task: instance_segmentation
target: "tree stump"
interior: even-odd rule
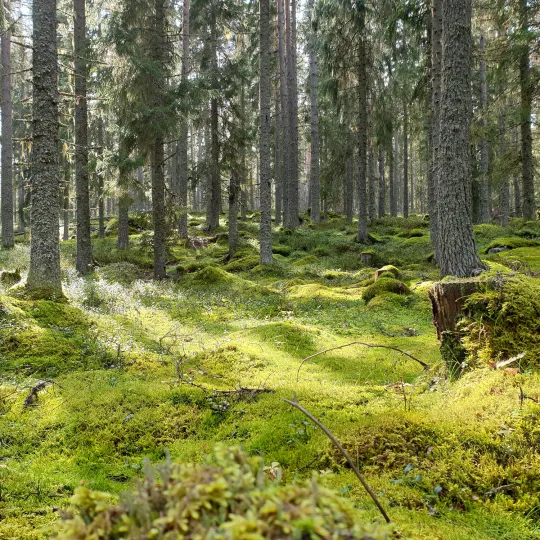
[[[437,337],[441,343],[441,354],[446,364],[449,374],[453,379],[459,375],[466,357],[466,352],[461,342],[461,336],[457,326],[459,319],[468,315],[464,307],[467,297],[478,291],[481,281],[470,278],[470,280],[449,281],[437,282],[428,290],[432,308],[433,322],[436,329]]]
[[[366,252],[362,252],[360,256],[362,264],[371,265],[373,259],[373,255],[374,255],[372,251],[364,251]]]

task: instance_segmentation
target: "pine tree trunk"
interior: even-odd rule
[[[429,157],[429,165],[430,169],[428,189],[428,210],[430,218],[430,233],[431,241],[434,247],[434,257],[435,261],[439,261],[439,242],[438,219],[437,213],[438,209],[438,197],[439,169],[440,111],[441,87],[442,45],[442,0],[432,0],[432,12],[431,25],[432,29],[431,38],[431,59],[432,67],[431,88],[432,92],[431,97],[431,145]]]
[[[379,166],[379,182],[378,205],[378,217],[380,218],[384,217],[385,213],[385,193],[386,189],[385,178],[385,154],[383,146],[379,144],[379,156],[378,160]]]
[[[14,197],[13,174],[13,114],[12,91],[11,58],[11,31],[10,0],[1,0],[1,5],[3,24],[1,28],[2,32],[0,41],[1,51],[2,77],[2,91],[1,116],[2,120],[1,171],[1,218],[2,248],[10,248],[14,246]]]
[[[283,157],[284,153],[282,133],[283,133],[281,108],[280,103],[280,95],[279,86],[276,87],[275,102],[275,138],[274,142],[275,146],[275,225],[276,227],[280,225],[282,221],[283,187],[283,176],[284,168]]]
[[[489,223],[491,214],[489,191],[489,143],[487,139],[488,120],[487,117],[487,71],[485,58],[486,40],[484,36],[480,36],[480,52],[481,56],[480,67],[480,87],[481,93],[480,97],[482,112],[482,122],[483,136],[480,143],[481,165],[481,172],[478,189],[479,201],[478,214],[477,218],[478,223]]]
[[[459,277],[467,277],[473,275],[482,265],[476,251],[471,218],[471,175],[470,126],[472,113],[471,92],[471,66],[472,50],[471,21],[472,11],[471,0],[446,0],[443,6],[443,56],[441,86],[440,126],[439,137],[439,169],[445,173],[440,175],[437,188],[438,198],[438,214],[440,259],[438,260],[442,276],[452,275]]]
[[[318,223],[321,217],[320,200],[320,162],[319,139],[319,117],[318,94],[318,75],[316,34],[312,22],[314,6],[314,0],[309,0],[308,6],[310,23],[309,42],[310,78],[311,123],[311,143],[310,166],[310,199],[309,204],[311,208],[311,212],[310,216],[313,223]]]
[[[281,139],[283,147],[282,159],[283,161],[282,171],[283,223],[287,227],[290,221],[289,187],[291,175],[291,148],[289,142],[290,130],[289,126],[290,122],[288,87],[287,72],[288,74],[286,50],[285,23],[284,0],[277,0],[278,16],[278,40],[279,62],[279,78],[281,121]]]
[[[210,192],[208,200],[207,219],[207,227],[210,232],[219,226],[219,218],[221,210],[221,186],[219,156],[220,151],[219,142],[219,114],[217,97],[211,98],[211,165]],[[217,86],[217,74],[218,70],[217,57],[217,24],[215,10],[215,6],[212,6],[211,13],[211,67],[213,86]]]
[[[403,216],[408,219],[409,211],[409,179],[408,177],[409,173],[408,150],[408,112],[406,99],[403,103],[403,133],[404,137],[403,144]]]
[[[396,129],[394,133],[394,150],[392,158],[393,162],[393,178],[391,179],[390,200],[390,212],[392,217],[396,217],[398,214],[398,197],[399,175],[399,131]]]
[[[510,189],[509,178],[507,174],[503,174],[500,180],[500,213],[501,225],[505,227],[509,225],[510,209]],[[503,160],[506,153],[506,144],[505,113],[504,100],[503,105],[499,114],[499,152],[500,160]],[[504,89],[502,89],[501,95],[504,95]]]
[[[529,53],[529,37],[527,37],[521,51],[519,66],[521,99],[521,148],[522,170],[522,208],[524,220],[534,220],[536,217],[535,195],[534,188],[534,166],[532,146],[531,115],[532,111],[533,89],[533,85],[531,81],[531,73]],[[521,31],[528,34],[529,30],[529,18],[528,14],[529,8],[526,0],[520,0]]]
[[[513,178],[514,198],[514,217],[522,217],[522,206],[521,183],[521,179],[519,175],[515,174]],[[517,130],[513,130],[512,137],[512,143],[516,148],[518,144],[518,134]]]
[[[369,140],[368,161],[368,172],[369,176],[368,195],[368,214],[370,222],[376,219],[377,215],[377,195],[376,191],[377,187],[377,164],[374,156],[373,145],[373,141]]]
[[[56,0],[33,0],[33,111],[32,188],[32,199],[30,264],[27,282],[27,287],[31,292],[46,296],[62,295],[59,244],[59,178],[58,155],[59,122],[58,105],[59,98],[57,82],[58,78],[58,67],[56,23],[57,25]]]
[[[359,39],[358,74],[358,104],[359,108],[358,117],[358,184],[357,188],[358,194],[358,229],[356,240],[359,243],[370,243],[368,232],[367,221],[367,207],[368,203],[367,196],[367,126],[368,119],[367,102],[368,95],[367,70],[367,57],[366,44],[363,37]]]
[[[90,216],[90,201],[88,159],[88,116],[87,93],[87,60],[88,52],[86,30],[86,17],[85,0],[74,0],[74,22],[75,90],[75,170],[77,239],[76,262],[76,268],[79,273],[86,274],[92,270],[92,254]]]
[[[188,238],[188,219],[187,215],[188,195],[188,132],[187,111],[184,111],[180,124],[178,150],[178,180],[180,212],[180,216],[178,230],[180,238]],[[189,21],[190,11],[190,0],[184,0],[183,7],[182,46],[182,71],[181,78],[183,86],[188,84],[189,66],[189,39],[190,25]]]
[[[270,15],[269,0],[260,0],[260,65],[260,85],[259,89],[260,113],[260,143],[259,147],[260,169],[260,204],[261,208],[260,229],[260,262],[264,265],[272,264],[272,227],[271,204],[271,163],[270,140],[271,102],[271,58]]]
[[[129,248],[129,211],[131,204],[131,199],[126,187],[120,186],[120,195],[118,203],[118,229],[117,248],[121,250],[125,250]]]
[[[99,238],[105,238],[105,221],[104,192],[104,176],[102,171],[98,171],[97,178],[97,190],[98,220]],[[105,143],[104,136],[104,129],[103,120],[100,116],[98,120],[97,136],[98,154],[98,161],[101,166],[103,159],[104,147]]]
[[[70,164],[68,159],[64,159],[63,169],[64,175],[63,205],[63,240],[65,241],[69,240],[69,196],[70,192],[71,170]]]
[[[238,244],[238,209],[241,190],[240,180],[236,170],[233,170],[231,175],[229,187],[229,207],[228,230],[228,242],[229,248],[228,259],[231,260],[234,256],[236,252]]]

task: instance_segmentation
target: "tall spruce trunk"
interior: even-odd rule
[[[129,175],[128,168],[126,164],[127,159],[126,150],[126,146],[123,138],[120,142],[119,156],[120,158],[118,185],[119,196],[118,201],[118,226],[117,249],[125,250],[129,248],[129,211],[131,204],[131,198],[129,192]]]
[[[500,180],[499,200],[501,225],[505,227],[509,225],[510,209],[510,186],[508,174],[503,174]],[[500,111],[498,120],[499,126],[499,158],[501,162],[505,159],[506,149],[506,136],[504,99],[503,102],[503,106]],[[501,94],[504,95],[504,88]]]
[[[88,51],[86,31],[86,15],[85,0],[74,0],[74,49],[75,59],[74,63],[75,69],[75,176],[76,198],[76,220],[77,224],[76,235],[77,242],[76,255],[76,268],[79,273],[86,274],[92,270],[92,255],[90,213],[90,200],[88,158],[88,106],[87,101]]]
[[[368,232],[367,221],[367,207],[368,203],[367,196],[367,135],[368,109],[367,57],[366,44],[363,37],[359,39],[358,64],[358,104],[359,108],[358,117],[358,184],[357,188],[358,196],[358,229],[356,239],[357,243],[370,243]]]
[[[151,156],[152,209],[154,234],[153,238],[154,248],[154,279],[162,279],[166,277],[166,232],[165,205],[165,176],[164,172],[165,158],[164,136],[158,133],[154,138],[150,151]],[[152,54],[156,67],[156,74],[154,86],[153,104],[156,108],[162,105],[165,92],[165,53],[166,35],[165,0],[155,0],[154,41]]]
[[[408,219],[409,211],[409,170],[408,151],[409,153],[408,144],[409,144],[408,137],[408,109],[406,100],[404,100],[403,105],[403,216]]]
[[[368,186],[368,215],[370,222],[375,220],[377,216],[377,163],[375,159],[372,140],[369,141],[368,158],[368,177],[369,181]]]
[[[470,130],[472,111],[471,80],[471,69],[472,47],[471,24],[472,9],[471,0],[445,0],[443,7],[443,55],[441,85],[439,147],[439,169],[445,173],[440,175],[437,188],[438,196],[439,253],[441,257],[438,261],[442,276],[468,277],[474,274],[482,265],[476,250],[471,217],[471,171]]]
[[[309,0],[308,7],[310,14],[309,49],[310,73],[310,90],[311,112],[311,143],[310,166],[310,202],[311,212],[310,216],[313,223],[319,222],[321,218],[320,199],[320,161],[319,138],[319,117],[318,94],[318,76],[316,32],[313,26],[313,19],[314,0]]]
[[[63,223],[63,234],[62,239],[65,241],[69,240],[69,197],[70,193],[71,173],[71,167],[69,161],[66,156],[63,161],[63,170],[64,178],[63,182],[64,186],[63,193],[63,217],[62,215]]]
[[[180,238],[188,238],[188,219],[187,215],[188,195],[188,122],[186,116],[188,111],[184,111],[181,119],[179,132],[178,155],[178,196],[180,208],[180,215],[178,229]],[[189,66],[189,32],[190,0],[184,0],[183,11],[182,42],[182,69],[181,78],[183,86],[188,84]]]
[[[59,133],[57,45],[56,23],[57,25],[56,0],[34,0],[33,5],[33,118],[32,122],[33,134],[32,167],[32,196],[30,264],[27,285],[29,290],[42,296],[53,296],[62,294],[59,245],[59,188],[58,143]]]
[[[229,247],[228,260],[231,260],[234,256],[236,252],[238,244],[238,209],[240,200],[241,190],[240,178],[236,170],[233,170],[231,176],[229,186],[229,210],[228,225],[228,245]]]
[[[282,221],[283,201],[283,171],[284,167],[283,158],[284,151],[282,133],[282,115],[281,111],[279,86],[277,84],[275,95],[275,128],[274,133],[275,137],[274,141],[275,151],[275,225],[276,227],[280,225]]]
[[[428,210],[430,218],[430,236],[434,249],[434,258],[436,262],[439,258],[439,252],[438,209],[438,195],[437,191],[438,187],[440,169],[439,164],[440,116],[441,82],[442,48],[442,0],[432,0],[431,37],[431,67],[432,71],[431,76],[431,144],[429,156],[429,164],[430,170],[428,188]]]
[[[98,169],[97,176],[97,195],[98,217],[98,232],[99,238],[105,238],[105,226],[104,185],[104,176],[103,171]],[[99,117],[97,129],[98,163],[102,165],[103,160],[105,140],[104,135],[104,123],[102,117]]]
[[[514,200],[514,217],[522,217],[523,212],[522,209],[521,181],[522,180],[519,174],[515,174],[513,178]],[[512,142],[514,147],[517,147],[518,143],[518,130],[514,129],[512,133]]]
[[[354,161],[352,156],[347,158],[346,167],[346,174],[344,180],[344,211],[346,218],[347,223],[352,223],[353,219],[354,179],[354,173],[353,169],[354,165]]]
[[[271,111],[271,62],[272,55],[271,48],[269,0],[259,0],[260,4],[259,20],[260,26],[260,82],[259,91],[260,113],[260,135],[259,148],[260,170],[260,205],[261,209],[260,230],[260,264],[265,265],[272,264],[272,227],[271,204],[271,164],[270,133]]]
[[[391,178],[390,191],[390,213],[392,217],[398,216],[398,197],[399,175],[399,131],[396,129],[394,133],[394,149],[392,157],[392,165],[393,163],[392,171],[393,173]]]
[[[210,190],[208,198],[207,217],[207,228],[210,232],[219,226],[219,218],[221,210],[221,185],[219,155],[220,151],[219,140],[219,114],[217,97],[211,98],[210,113],[211,147]],[[217,78],[218,74],[217,51],[218,42],[216,14],[214,5],[212,5],[210,26],[211,30],[211,70],[212,84],[213,88],[217,90]]]
[[[1,110],[2,124],[1,129],[2,133],[1,164],[1,224],[2,248],[10,248],[14,246],[14,196],[13,173],[13,114],[12,91],[11,58],[11,31],[10,0],[1,0],[2,23],[1,27],[2,33],[0,40],[2,73],[2,97]]]
[[[535,203],[534,180],[534,166],[532,146],[531,113],[532,115],[533,85],[531,81],[531,73],[529,53],[529,39],[528,36],[522,46],[519,63],[520,88],[521,104],[521,149],[522,171],[522,206],[523,218],[526,220],[534,220],[536,208]],[[521,30],[527,35],[529,31],[529,8],[526,0],[520,0],[520,8]]]
[[[480,52],[481,56],[480,65],[480,89],[481,93],[480,98],[482,113],[482,126],[483,134],[480,142],[481,168],[478,190],[478,214],[477,219],[478,223],[489,223],[491,215],[490,201],[489,172],[489,143],[487,139],[488,122],[487,99],[487,70],[485,58],[486,48],[487,43],[485,37],[481,35],[480,42]]]
[[[383,146],[379,145],[378,159],[379,169],[379,181],[378,204],[378,217],[380,218],[384,217],[385,213],[385,193],[386,189],[385,178],[385,152]]]
[[[289,202],[289,186],[291,175],[291,150],[289,142],[290,130],[289,126],[290,121],[287,73],[288,73],[287,65],[285,27],[285,23],[284,0],[277,0],[278,22],[278,40],[279,62],[279,73],[281,136],[283,150],[282,157],[283,162],[282,171],[282,192],[283,204],[282,208],[284,225],[287,226],[289,222],[290,205]]]
[[[295,0],[285,0],[285,9],[287,61],[287,91],[288,99],[289,133],[288,142],[290,149],[289,158],[289,175],[287,187],[287,201],[288,207],[286,227],[290,229],[294,229],[299,225],[298,206],[299,200],[298,187],[298,127],[297,80],[296,57],[296,4]]]

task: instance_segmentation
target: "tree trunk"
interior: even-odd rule
[[[359,107],[358,126],[358,184],[357,188],[358,194],[358,229],[356,240],[359,243],[370,243],[367,225],[367,207],[368,203],[367,196],[367,126],[368,119],[367,102],[368,85],[367,80],[367,53],[365,39],[361,37],[358,44],[359,49],[358,66],[358,103]]]
[[[70,189],[71,173],[71,169],[70,164],[67,158],[66,158],[63,165],[64,173],[64,179],[63,202],[63,240],[65,241],[69,240],[69,197]]]
[[[1,206],[2,248],[10,248],[14,246],[14,198],[13,175],[13,114],[12,91],[11,58],[11,31],[10,0],[2,1],[1,7],[3,23],[1,27],[2,33],[0,42],[1,50],[2,78],[2,101],[1,105],[2,133],[1,166]]]
[[[481,56],[480,67],[481,96],[482,122],[483,136],[480,143],[481,165],[481,174],[478,188],[479,202],[478,214],[477,219],[479,223],[489,223],[491,214],[489,195],[490,190],[489,185],[489,143],[487,139],[488,122],[487,99],[487,73],[485,57],[486,45],[486,40],[484,36],[480,37],[480,52]]]
[[[290,149],[288,157],[290,165],[289,170],[288,187],[287,196],[289,209],[285,226],[290,229],[294,229],[299,225],[298,206],[299,200],[298,187],[298,118],[296,52],[296,0],[285,0],[286,41],[287,47],[287,83],[289,127],[289,135],[288,142]]]
[[[514,198],[514,217],[522,217],[522,204],[521,187],[520,176],[516,173],[513,178]],[[516,146],[518,145],[518,134],[517,130],[513,130],[512,139],[513,145]]]
[[[275,104],[275,138],[274,142],[275,146],[275,227],[279,226],[282,222],[283,194],[284,162],[283,158],[284,152],[282,132],[283,133],[281,108],[280,103],[280,95],[279,86],[276,87]]]
[[[385,180],[385,154],[383,146],[379,145],[379,182],[378,205],[378,217],[380,218],[384,217],[385,213],[385,193],[386,189]]]
[[[472,108],[471,97],[471,80],[470,76],[472,52],[471,19],[472,9],[470,0],[446,0],[443,6],[443,56],[441,86],[440,126],[439,137],[439,166],[444,175],[440,175],[438,185],[438,218],[440,245],[440,258],[439,263],[442,276],[452,275],[459,277],[472,276],[482,265],[476,251],[471,218],[471,174],[470,129]]]
[[[236,252],[238,244],[238,211],[241,189],[240,180],[236,170],[233,170],[231,175],[229,187],[229,207],[228,240],[229,248],[228,259],[231,260],[234,256]]]
[[[287,66],[285,26],[284,0],[277,0],[278,14],[278,40],[279,62],[279,79],[281,119],[281,139],[283,147],[282,160],[283,160],[282,173],[283,223],[287,227],[290,221],[289,216],[290,211],[289,196],[289,186],[291,175],[291,150],[289,142],[290,132],[290,121],[288,87],[287,75],[288,71]]]
[[[56,29],[57,20],[56,0],[33,0],[33,111],[32,188],[32,202],[30,263],[27,286],[30,291],[45,296],[62,295],[59,244],[59,186],[58,147],[59,127],[58,102],[59,98],[57,82],[58,76],[57,36]]]
[[[521,100],[521,147],[522,169],[522,208],[524,220],[534,220],[536,217],[535,195],[534,190],[534,166],[532,146],[531,115],[532,111],[533,89],[533,85],[531,81],[529,51],[529,18],[528,14],[529,8],[526,0],[520,0],[520,6],[521,30],[527,36],[523,45],[520,57],[519,65]]]
[[[309,0],[308,8],[310,13],[309,18],[310,23],[309,40],[310,82],[311,120],[311,143],[310,166],[310,202],[311,212],[310,216],[313,223],[318,223],[320,219],[320,162],[319,139],[319,122],[318,99],[318,77],[316,32],[315,32],[313,20],[314,0]]]
[[[508,226],[510,214],[510,189],[509,178],[507,174],[503,174],[500,180],[500,202],[499,200],[501,225],[504,227]],[[503,105],[499,113],[499,159],[501,163],[504,158],[505,160],[506,150],[505,115],[504,100]],[[504,89],[502,89],[501,95],[504,95]]]
[[[221,186],[219,156],[220,151],[218,130],[219,126],[219,114],[217,97],[212,97],[211,102],[211,169],[210,192],[208,200],[207,219],[207,227],[210,232],[219,226],[219,218],[221,210]],[[212,5],[211,12],[211,62],[212,84],[213,88],[217,91],[217,74],[218,70],[217,57],[217,49],[218,43],[216,14],[214,5]]]
[[[432,69],[431,88],[432,92],[431,99],[431,146],[429,156],[429,164],[430,170],[428,188],[428,210],[430,218],[430,235],[431,241],[434,247],[434,258],[436,262],[439,259],[438,203],[439,163],[440,117],[441,81],[442,51],[442,0],[432,0],[432,12],[431,25],[432,29],[431,38],[431,57]]]
[[[368,197],[368,214],[370,222],[376,219],[377,215],[377,195],[376,191],[377,181],[377,164],[375,160],[373,148],[373,141],[369,140],[368,161],[368,172],[369,176]]]
[[[408,176],[409,174],[408,151],[408,112],[406,99],[403,103],[403,176],[403,214],[404,218],[408,218],[409,212],[409,180]]]
[[[391,179],[390,194],[390,212],[392,217],[396,217],[398,214],[398,200],[399,172],[399,131],[396,129],[394,133],[394,150],[392,158],[393,168],[393,174]]]
[[[270,15],[269,0],[260,0],[260,62],[259,66],[260,70],[259,100],[260,106],[260,144],[259,148],[260,166],[260,204],[261,208],[260,229],[260,262],[264,265],[272,264],[272,228],[271,205],[271,163],[270,140],[271,102],[271,65],[272,57],[270,31]]]
[[[98,169],[97,178],[97,196],[99,230],[98,234],[100,239],[105,237],[105,226],[104,189],[104,175],[102,171]],[[105,140],[104,137],[104,129],[103,120],[100,116],[98,120],[97,142],[98,148],[98,166],[102,166]]]
[[[86,17],[85,0],[74,0],[74,28],[75,80],[75,170],[77,239],[76,262],[76,268],[79,273],[86,274],[92,270],[92,254],[90,216],[90,200],[88,162],[88,116],[87,93],[87,60],[88,52],[86,30]]]
[[[180,124],[178,150],[178,187],[179,191],[178,195],[180,207],[180,216],[178,230],[180,238],[188,238],[188,219],[187,215],[188,195],[188,131],[187,110],[184,110]],[[181,79],[184,86],[188,84],[189,68],[189,39],[190,25],[189,21],[190,11],[190,0],[184,0],[183,5],[182,46],[182,68]]]
[[[347,158],[346,167],[346,172],[344,186],[344,211],[346,218],[347,223],[352,223],[353,217],[353,213],[354,175],[353,169],[354,163],[352,156]]]
[[[125,250],[129,248],[129,211],[131,204],[131,199],[127,190],[127,187],[120,187],[120,194],[118,208],[118,229],[117,248],[121,250]]]

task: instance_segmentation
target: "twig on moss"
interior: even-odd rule
[[[421,365],[425,371],[429,371],[430,366],[421,360],[406,352],[398,348],[392,346],[386,345],[366,343],[364,342],[355,341],[350,343],[320,351],[309,356],[303,359],[300,364],[297,371],[296,383],[299,379],[299,374],[300,370],[304,363],[311,359],[326,353],[333,351],[338,350],[356,345],[361,345],[370,348],[382,348],[392,350],[404,355],[415,361]]]
[[[526,395],[524,393],[522,387],[520,387],[520,407],[524,406],[523,405],[524,400],[528,400],[532,401],[537,404],[540,405],[540,400],[534,398]]]
[[[54,380],[50,379],[46,379],[38,382],[35,386],[31,388],[30,392],[26,398],[24,402],[24,407],[26,408],[36,403],[38,399],[38,395],[40,391],[44,390],[48,383],[49,384],[53,385],[55,384],[60,387]]]
[[[359,480],[378,508],[387,523],[392,523],[387,513],[375,494],[361,474],[348,453],[345,449],[332,433],[316,418],[299,403],[295,392],[293,400],[284,399],[285,402],[291,405],[300,411],[321,429],[330,439],[343,455]]]

